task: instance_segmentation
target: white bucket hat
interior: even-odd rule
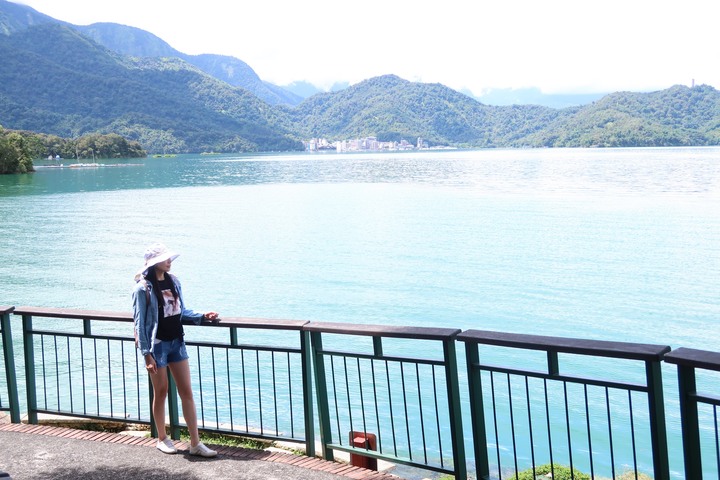
[[[156,243],[149,246],[146,250],[144,254],[145,263],[143,268],[136,274],[135,279],[137,281],[144,275],[149,268],[157,264],[165,261],[169,259],[174,260],[180,255],[171,251],[163,244],[159,243]]]

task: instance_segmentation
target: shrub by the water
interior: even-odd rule
[[[534,472],[532,468],[520,472],[512,478],[515,480],[532,480],[552,478],[553,480],[591,480],[590,475],[582,473],[576,469],[570,469],[569,467],[556,464],[546,464],[535,467]],[[551,476],[547,474],[552,474],[552,477]]]

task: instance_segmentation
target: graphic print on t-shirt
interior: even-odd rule
[[[168,289],[162,290],[162,294],[164,301],[164,306],[163,311],[165,319],[175,315],[180,315],[181,311],[179,302],[180,301],[173,296],[172,290]]]

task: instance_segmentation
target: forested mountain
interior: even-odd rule
[[[528,139],[528,143],[533,146],[566,147],[595,147],[660,146],[691,145],[720,145],[720,92],[711,87],[703,85],[694,87],[677,86],[661,91],[649,93],[620,92],[608,95],[590,105],[580,108],[573,114],[548,126]]]
[[[384,76],[362,82],[343,91],[313,96],[289,112],[304,137],[352,138],[372,135],[384,140],[424,138],[434,145],[447,145],[481,147],[586,147],[720,145],[720,92],[709,86],[688,87],[678,86],[654,93],[638,93],[622,92],[609,95],[587,106],[559,109],[537,106],[487,106],[439,84],[421,84],[407,81],[394,76]]]
[[[139,57],[169,57],[180,58],[210,75],[231,85],[244,88],[269,104],[280,104],[297,105],[303,98],[272,83],[262,81],[251,67],[237,58],[214,54],[188,55],[178,51],[152,33],[133,27],[112,23],[97,23],[85,26],[77,26],[54,19],[29,7],[4,0],[0,0],[0,33],[9,34],[23,30],[29,27],[44,24],[58,24],[70,26],[114,52]]]
[[[279,104],[297,105],[303,98],[274,84],[262,81],[253,69],[243,61],[233,57],[213,54],[189,55],[177,51],[160,38],[146,31],[132,27],[111,23],[97,23],[87,26],[74,26],[77,30],[114,52],[139,57],[172,57],[182,59],[206,73],[233,86],[241,87],[249,91],[270,105]]]
[[[7,128],[34,131],[72,137],[91,132],[120,134],[132,140],[138,140],[146,150],[171,152],[281,150],[301,148],[300,143],[290,137],[276,117],[277,112],[246,90],[233,87],[206,74],[179,59],[129,57],[113,53],[71,28],[54,24],[47,24],[29,28],[10,35],[0,35],[0,56],[3,60],[3,67],[0,71],[0,123]]]
[[[375,135],[380,141],[407,140],[413,144],[419,136],[431,144],[464,147],[587,147],[693,145],[720,145],[720,93],[710,86],[687,87],[679,86],[653,93],[616,92],[589,105],[559,109],[532,105],[489,106],[442,85],[411,82],[392,75],[373,78],[336,92],[315,94],[295,107],[264,101],[248,89],[236,87],[227,79],[262,82],[250,67],[236,59],[214,55],[193,56],[194,66],[159,38],[141,30],[109,24],[96,24],[83,29],[56,21],[29,8],[0,0],[0,126],[10,130],[24,130],[70,138],[88,134],[119,134],[151,153],[269,151],[302,149],[301,140],[316,137],[339,140]],[[117,50],[108,49],[95,39]]]
[[[295,124],[304,137],[351,138],[369,136],[376,136],[383,141],[414,140],[421,136],[433,145],[451,145],[481,147],[495,147],[508,145],[535,132],[545,124],[567,114],[546,107],[528,106],[496,107],[483,105],[467,96],[440,84],[425,84],[410,82],[393,75],[388,75],[367,80],[339,92],[318,94],[308,99],[289,112]]]

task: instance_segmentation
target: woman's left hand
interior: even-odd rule
[[[219,321],[219,314],[216,312],[208,312],[203,315],[203,317],[204,319],[212,321]]]

